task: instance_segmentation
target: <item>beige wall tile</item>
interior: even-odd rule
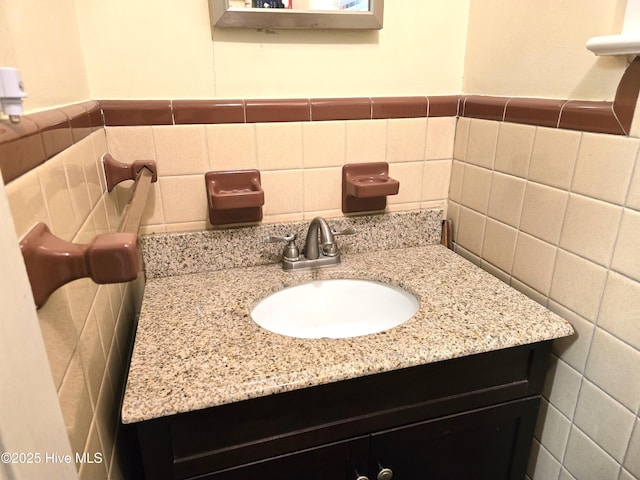
[[[624,463],[624,467],[637,478],[640,478],[640,455],[636,452],[640,452],[640,418],[638,418],[635,423],[635,427],[633,431]],[[632,477],[629,474],[629,479]],[[623,480],[622,476],[620,480]]]
[[[97,427],[101,445],[103,446],[105,455],[105,460],[109,461],[112,456],[112,450],[116,440],[117,425],[112,421],[113,417],[112,412],[117,411],[115,395],[108,374],[106,374],[100,392],[97,408],[95,410],[94,421]]]
[[[540,410],[535,432],[535,436],[554,457],[559,458],[563,457],[571,427],[571,421],[561,413],[547,401],[543,398],[540,405]]]
[[[602,200],[622,204],[625,200],[638,149],[638,139],[609,135],[584,133],[577,158],[572,186],[572,191]]]
[[[63,162],[60,154],[38,168],[38,172],[42,191],[44,195],[45,203],[49,212],[51,222],[48,226],[52,233],[64,240],[71,241],[77,231],[80,227],[82,222],[76,216],[72,206],[72,202]]]
[[[144,211],[141,220],[141,225],[161,224],[166,222],[165,221],[161,198],[161,182],[158,181],[151,184]],[[122,216],[122,212],[129,201],[133,182],[126,182],[116,186],[112,192],[116,195],[120,213],[118,214],[117,221],[118,225]],[[201,176],[202,182],[201,188],[204,192],[205,186],[204,175]]]
[[[469,128],[466,156],[466,161],[472,164],[490,169],[494,167],[497,140],[500,123],[493,121],[478,119],[472,119]]]
[[[164,233],[172,233],[183,232],[200,231],[205,230],[210,227],[209,221],[207,219],[206,221],[188,222],[182,222],[167,224],[162,227],[162,230],[156,230],[155,227],[152,233],[157,231],[161,231]]]
[[[106,285],[100,285],[96,293],[90,315],[93,315],[97,322],[102,348],[103,355],[106,359],[110,351],[114,336],[115,326],[115,322],[107,287]]]
[[[549,370],[544,387],[543,392],[544,397],[557,409],[565,416],[572,419],[576,406],[582,379],[582,375],[560,359],[552,356],[551,358]]]
[[[553,244],[557,244],[560,236],[566,205],[569,195],[567,192],[528,181],[526,188],[520,225],[521,230],[545,241]]]
[[[640,281],[640,256],[638,250],[640,243],[640,213],[626,209],[623,215],[613,256],[612,264],[612,268],[633,278]]]
[[[564,466],[574,475],[576,479],[596,479],[617,478],[619,466],[609,455],[577,428],[573,427],[569,439],[564,460]]]
[[[510,281],[507,283],[516,290],[522,293],[533,300],[541,305],[546,306],[548,302],[546,294],[543,294],[532,288],[514,277],[510,277]]]
[[[40,182],[38,171],[34,169],[21,176],[7,185],[6,188],[9,206],[10,207],[17,237],[21,238],[37,223],[43,222],[50,227],[51,223],[45,201]]]
[[[568,189],[571,183],[575,163],[582,134],[578,132],[565,130],[537,127],[529,171],[529,179],[541,183],[559,188]]]
[[[454,160],[452,164],[452,168],[450,181],[449,194],[449,200],[459,203],[461,200],[465,164],[459,161]]]
[[[262,123],[256,124],[256,137],[258,168],[262,171],[266,170],[291,169],[302,168],[302,127],[301,123],[292,122],[290,123],[284,122],[282,123]]]
[[[578,371],[583,372],[584,370],[595,328],[593,323],[587,320],[556,302],[551,299],[548,303],[548,308],[568,321],[574,329],[575,333],[568,337],[554,340],[553,345],[553,352]]]
[[[481,268],[500,280],[507,284],[511,283],[510,282],[510,277],[509,273],[505,272],[506,271],[501,270],[492,264],[485,260],[481,260],[480,265]]]
[[[461,245],[457,244],[455,246],[455,252],[470,262],[478,266],[480,266],[483,260],[477,255],[464,248]]]
[[[92,208],[92,203],[87,186],[83,167],[84,161],[83,154],[87,153],[73,146],[59,154],[62,160],[69,190],[72,205],[77,221],[81,224],[86,220]]]
[[[389,119],[387,125],[387,152],[386,161],[390,163],[397,162],[409,162],[413,161],[424,160],[425,155],[427,132],[427,118],[405,118],[403,119]]]
[[[195,174],[201,174],[209,170],[208,152],[205,127],[201,125],[172,125],[170,126],[153,126],[152,130],[155,144],[158,174],[162,176],[169,176]]]
[[[456,117],[434,117],[428,119],[427,126],[426,149],[424,158],[428,160],[432,160],[449,159],[453,158],[454,144],[456,128]]]
[[[422,185],[421,199],[424,201],[447,199],[448,195],[450,178],[452,177],[452,160],[424,161],[424,169]]]
[[[631,179],[629,190],[626,201],[625,205],[636,210],[640,210],[640,166],[638,166],[638,160],[636,160],[636,167],[633,175]]]
[[[573,423],[579,428],[618,462],[622,462],[631,434],[635,419],[635,415],[589,381],[583,381]]]
[[[59,399],[72,450],[74,452],[82,453],[86,444],[93,415],[93,410],[86,384],[81,361],[79,355],[75,354],[72,358],[59,390]]]
[[[508,224],[513,227],[518,227],[520,221],[524,197],[526,182],[519,178],[510,175],[506,175],[499,173],[494,173],[492,181],[488,207],[488,215],[495,219]]]
[[[163,177],[159,179],[162,199],[162,206],[166,223],[178,223],[196,221],[205,221],[208,217],[208,211],[204,178],[200,175],[191,176]]]
[[[595,321],[606,280],[606,269],[596,264],[560,249],[557,256],[550,294],[550,298],[581,315],[590,321]]]
[[[106,127],[106,136],[109,153],[117,160],[124,163],[131,163],[136,160],[156,160],[155,145],[151,126],[134,126],[132,127]]]
[[[459,212],[458,223],[456,231],[456,243],[464,249],[475,255],[480,255],[482,251],[482,246],[483,242],[486,217],[476,212],[465,207],[461,207]]]
[[[222,124],[218,125],[210,125],[206,126],[208,153],[211,171],[220,171],[240,169],[253,169],[258,168],[256,148],[256,133],[254,124]]]
[[[304,196],[303,181],[303,174],[302,170],[289,170],[285,171],[262,172],[262,185],[265,192],[265,203],[263,210],[264,215],[276,215],[296,213],[300,215],[303,211],[303,202]]]
[[[105,129],[100,129],[92,134],[90,137],[94,152],[94,156],[96,163],[96,167],[98,170],[98,175],[101,186],[101,190],[103,193],[106,189],[106,181],[104,175],[104,170],[102,160],[104,154],[109,151],[108,148]],[[85,174],[89,182],[89,175]]]
[[[463,177],[463,183],[461,195],[461,204],[465,206],[481,213],[486,214],[491,190],[492,172],[489,170],[470,165],[465,165]]]
[[[536,131],[536,127],[532,126],[509,123],[504,122],[500,126],[496,150],[495,169],[501,172],[525,178],[528,173],[534,138]]]
[[[462,161],[465,161],[468,143],[470,123],[471,119],[464,117],[460,117],[457,121],[456,126],[456,130],[454,144],[454,159]]]
[[[561,467],[559,463],[548,450],[541,446],[537,440],[534,440],[532,446],[529,462],[527,469],[527,478],[536,480],[541,479],[557,479]]]
[[[354,120],[346,123],[346,163],[382,162],[386,161],[387,139],[387,120]]]
[[[86,321],[78,343],[78,348],[82,365],[87,383],[89,395],[94,409],[97,405],[98,397],[106,366],[106,362],[99,333],[98,321],[93,310]]]
[[[640,362],[640,352],[632,347],[612,336],[601,329],[597,329],[595,334],[586,368],[586,377],[614,398],[631,410],[637,412],[640,405],[640,377],[637,373]]]
[[[100,480],[108,478],[107,470],[108,466],[98,433],[97,426],[94,421],[91,426],[85,447],[82,453],[86,452],[90,459],[94,459],[94,453],[102,454],[104,461],[86,462],[79,465],[79,480]]]
[[[393,195],[387,196],[387,205],[393,205],[402,203],[419,202],[422,198],[422,183],[424,171],[424,166],[425,162],[419,160],[418,162],[398,163],[391,164],[389,168],[389,176],[394,179],[400,181],[399,191],[397,195]]]
[[[608,276],[598,318],[598,326],[640,350],[640,283],[611,271]]]
[[[80,154],[88,191],[91,201],[91,205],[95,206],[106,189],[106,184],[104,178],[104,170],[102,160],[102,156],[106,151],[106,142],[104,143],[105,149],[98,152],[95,151],[95,146],[92,139],[101,132],[94,132],[91,137],[88,137],[80,141],[77,145],[81,150]],[[104,132],[101,136],[104,137]]]
[[[337,210],[341,209],[341,177],[342,169],[338,167],[333,168],[311,169],[305,169],[303,172],[303,179],[304,211]]]
[[[548,294],[551,282],[556,253],[556,247],[523,233],[519,233],[518,237],[513,265],[512,274],[515,278],[545,295]]]
[[[43,338],[56,388],[59,388],[76,347],[77,339],[77,333],[73,321],[65,288],[54,291],[45,304],[37,312]]]
[[[482,257],[495,266],[505,272],[510,273],[513,261],[517,236],[517,230],[497,221],[491,219],[487,219],[484,235]]]
[[[614,205],[578,195],[570,194],[559,244],[563,248],[603,265],[608,265],[611,259],[618,226],[623,209]]]
[[[325,122],[310,122],[302,124],[303,148],[303,163],[305,168],[315,168],[335,166],[340,166],[345,163],[346,143],[346,121],[327,121]]]

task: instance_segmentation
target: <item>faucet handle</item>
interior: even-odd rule
[[[332,233],[334,236],[343,235],[353,235],[357,234],[357,230],[353,227],[349,227],[345,229],[340,231],[336,231],[332,229]]]
[[[294,261],[298,260],[299,256],[299,252],[298,248],[295,243],[295,241],[297,238],[297,234],[283,236],[269,235],[266,238],[267,243],[286,242],[283,252],[283,260]]]

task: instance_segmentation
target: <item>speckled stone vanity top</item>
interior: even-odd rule
[[[149,279],[146,286],[122,409],[123,423],[132,423],[306,387],[499,349],[568,336],[574,331],[567,322],[527,297],[440,245],[431,245],[343,255],[341,266],[308,272],[286,273],[278,263]],[[299,339],[272,333],[255,324],[250,317],[251,308],[266,295],[288,286],[327,278],[356,278],[380,281],[404,288],[420,299],[420,310],[402,325],[380,333],[345,339]]]

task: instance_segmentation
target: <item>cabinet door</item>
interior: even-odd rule
[[[393,429],[373,435],[370,447],[369,478],[375,478],[381,468],[392,469],[394,480],[416,479],[435,480],[480,480],[523,479],[524,475],[539,402],[537,397],[471,411]]]
[[[193,478],[215,480],[355,480],[360,472],[364,472],[367,466],[369,438],[365,436],[285,455],[256,462]]]

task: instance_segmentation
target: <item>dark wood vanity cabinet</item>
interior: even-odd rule
[[[542,342],[337,382],[143,422],[136,425],[146,477],[150,479],[293,480],[303,479],[388,480],[412,479],[491,480],[524,478],[551,342]]]

